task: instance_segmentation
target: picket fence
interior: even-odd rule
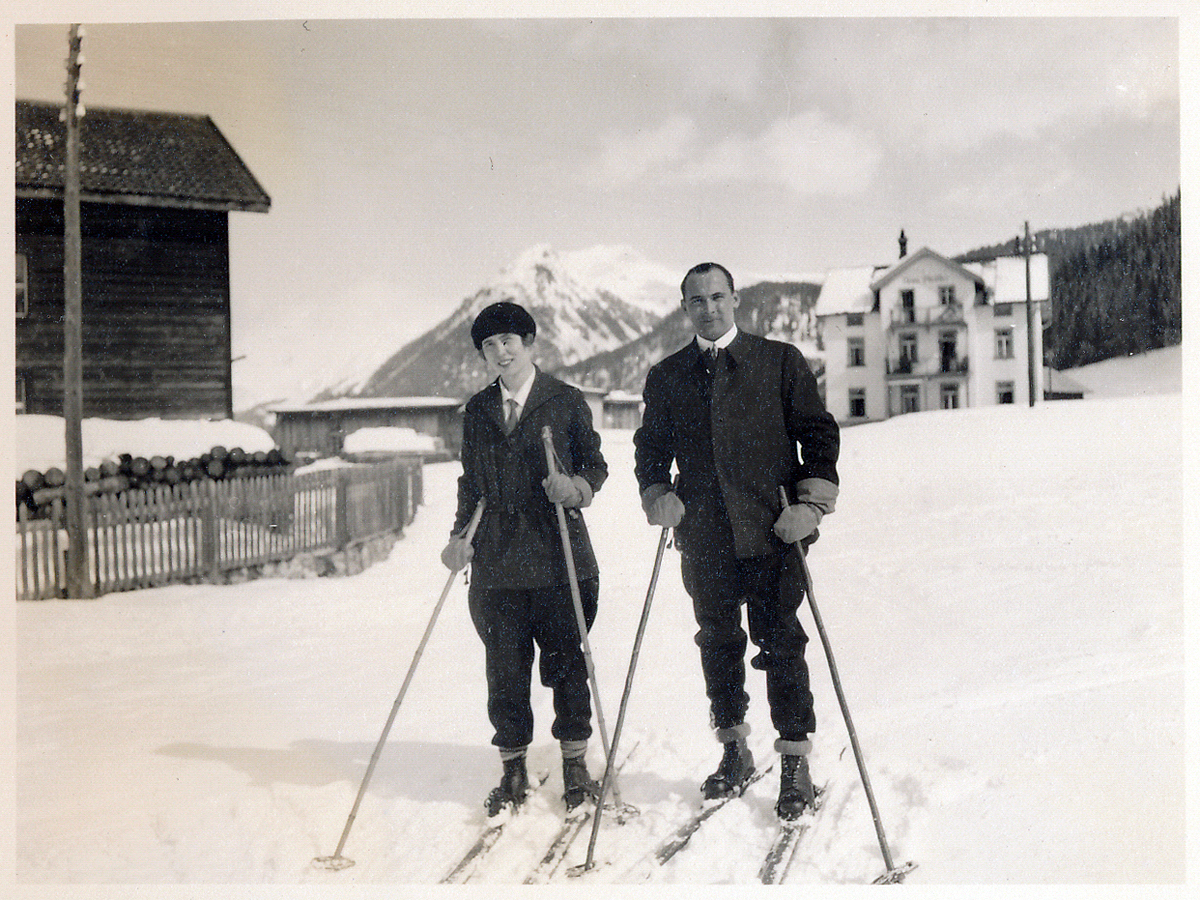
[[[345,549],[381,534],[399,532],[411,522],[422,499],[422,470],[420,460],[402,460],[306,473],[202,481],[88,497],[86,512],[90,577],[97,594],[220,577],[223,572],[288,560],[305,553]],[[24,507],[18,507],[16,543],[16,596],[20,601],[65,597],[68,546],[62,503],[56,502],[48,518],[30,519]]]

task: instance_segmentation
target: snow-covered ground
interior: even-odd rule
[[[1140,396],[1161,393],[1178,393],[1182,392],[1183,356],[1182,344],[1150,351],[1133,357],[1119,357],[1067,370],[1068,375],[1091,392],[1088,396],[1109,397]]]
[[[919,862],[908,885],[1180,884],[1185,878],[1184,610],[1181,394],[1154,392],[1121,398],[919,414],[843,431],[842,496],[810,557],[820,612],[828,630],[894,859]],[[336,874],[312,867],[313,857],[333,854],[373,749],[447,576],[437,559],[451,520],[456,462],[427,468],[424,508],[388,560],[349,579],[266,579],[233,586],[181,586],[108,595],[96,600],[16,603],[15,896],[41,898],[54,885],[250,884],[299,886],[434,885],[470,843],[483,821],[481,802],[500,774],[486,717],[481,647],[468,619],[461,577],[456,580],[377,766],[344,850],[357,865]],[[698,803],[698,785],[720,757],[708,727],[690,608],[671,549],[658,583],[618,755],[632,751],[618,787],[641,814],[621,826],[607,816],[595,850],[598,867],[571,886],[752,884],[772,826],[777,773],[761,673],[750,671],[752,748],[773,773],[708,822],[672,864],[655,869],[645,857]],[[629,432],[605,431],[603,448],[613,473],[588,516],[602,571],[601,613],[591,636],[607,729],[613,729],[658,539],[637,507]],[[878,842],[816,633],[804,609],[819,724],[812,763],[815,777],[830,784],[823,812],[790,876],[795,884],[866,883],[883,872]],[[530,762],[551,775],[526,818],[496,846],[480,881],[518,884],[556,824],[561,786],[547,690],[534,686],[538,730]],[[602,765],[598,736],[589,753],[594,772]]]

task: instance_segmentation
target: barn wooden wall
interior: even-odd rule
[[[164,417],[232,417],[232,398],[228,227],[227,212],[84,202],[81,208],[83,287],[83,404],[85,417],[123,418]],[[56,199],[16,199],[16,251],[27,253],[29,269],[29,315],[16,320],[15,360],[18,378],[24,378],[27,413],[62,414],[63,312],[63,245],[62,203]]]

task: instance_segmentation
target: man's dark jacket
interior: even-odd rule
[[[804,498],[803,482],[822,485],[836,495],[839,428],[819,397],[816,381],[800,351],[792,345],[739,331],[710,377],[696,340],[649,369],[644,390],[645,408],[642,425],[635,434],[635,469],[641,492],[671,483],[670,466],[674,459],[681,477],[676,491],[686,510],[675,535],[680,552],[695,554],[712,545],[727,514],[737,556],[743,558],[779,552],[785,547],[771,530],[781,511],[780,486],[786,487],[790,501]]]
[[[455,534],[463,531],[480,497],[486,497],[485,511],[473,542],[472,579],[479,588],[526,588],[568,584],[568,576],[556,512],[541,483],[548,471],[542,429],[549,425],[562,473],[580,477],[587,482],[586,503],[607,478],[607,466],[600,451],[600,439],[593,427],[591,412],[580,390],[538,370],[518,424],[510,436],[504,435],[501,391],[497,381],[470,398],[465,408],[461,454],[464,473],[459,478]],[[578,579],[597,577],[597,566],[583,518],[578,509],[565,510]]]

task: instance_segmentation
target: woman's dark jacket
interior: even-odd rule
[[[556,511],[541,483],[548,473],[542,428],[550,426],[560,472],[584,478],[594,494],[606,480],[608,472],[589,408],[580,390],[538,370],[519,422],[511,435],[504,435],[500,387],[496,381],[472,397],[465,407],[461,456],[464,470],[458,481],[458,501],[454,533],[464,530],[480,497],[486,498],[485,510],[473,542],[472,577],[477,588],[523,588],[565,584],[569,582]],[[598,576],[597,566],[581,511],[567,508],[566,515],[577,577],[581,580]]]

